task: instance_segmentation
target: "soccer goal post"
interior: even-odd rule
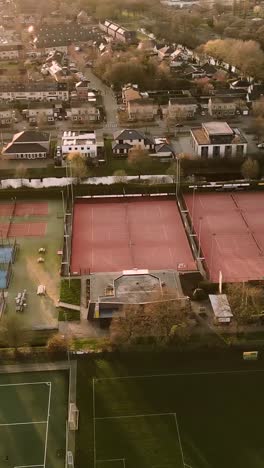
[[[74,468],[74,460],[73,453],[70,451],[68,451],[67,454],[67,468]]]
[[[78,430],[79,420],[79,411],[75,403],[70,403],[69,408],[69,414],[68,418],[69,428],[70,430],[74,431]]]

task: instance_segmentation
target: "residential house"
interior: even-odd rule
[[[126,85],[124,85],[122,89],[122,100],[126,107],[128,103],[130,101],[137,100],[141,98],[141,95],[138,88],[138,85],[134,85],[128,84]]]
[[[0,101],[29,101],[68,101],[69,97],[69,93],[68,88],[66,83],[51,83],[43,81],[44,82],[22,84],[18,83],[1,83],[0,92]]]
[[[88,158],[95,159],[97,156],[97,150],[98,144],[97,146],[96,131],[64,131],[63,135],[61,140],[62,154],[65,158],[69,153],[75,152],[80,153],[83,157]]]
[[[44,55],[55,50],[60,51],[66,53],[68,52],[68,48],[71,44],[80,45],[89,43],[91,40],[91,44],[95,41],[102,37],[100,33],[84,26],[82,26],[74,21],[64,22],[55,26],[43,24],[37,29],[37,32],[33,42],[36,49],[41,51]]]
[[[90,82],[88,80],[84,80],[77,83],[76,83],[75,87],[76,91],[77,99],[82,100],[86,100],[87,102]]]
[[[211,122],[203,123],[201,127],[191,129],[191,143],[195,155],[204,159],[211,158],[234,157],[234,156],[241,157],[245,156],[247,152],[247,141],[239,128],[232,128],[225,122],[214,121],[216,122]]]
[[[2,153],[2,158],[5,159],[23,160],[24,159],[41,159],[46,158],[49,153],[50,149],[50,135],[51,134],[37,131],[23,131],[14,135],[12,141],[3,148]]]
[[[39,123],[39,124],[48,122],[52,123],[55,119],[55,113],[54,108],[52,103],[46,102],[32,102],[28,104],[27,108],[23,110],[23,114],[26,116],[30,123]]]
[[[164,60],[169,59],[171,55],[175,50],[176,49],[172,46],[165,45],[157,50],[158,58],[160,60]]]
[[[13,60],[17,60],[23,57],[23,46],[21,42],[17,43],[10,42],[5,44],[4,43],[0,43],[0,60],[7,60],[11,61]]]
[[[230,88],[233,89],[241,89],[247,91],[249,86],[250,86],[250,82],[246,79],[238,79],[240,80],[236,80],[230,83]]]
[[[136,120],[146,121],[150,121],[154,119],[158,112],[159,106],[154,100],[155,99],[145,98],[140,98],[142,99],[137,99],[128,101],[127,105],[127,109],[129,120],[138,121]]]
[[[237,106],[237,102],[232,96],[228,97],[218,97],[214,96],[209,99],[208,106],[208,110],[209,114],[213,117],[221,118],[222,117],[230,117],[235,115],[236,114]]]
[[[154,138],[154,150],[150,155],[153,159],[157,159],[162,162],[167,162],[172,160],[175,159],[176,155],[174,149],[168,142],[166,138]]]
[[[179,97],[175,98],[171,98],[169,101],[168,108],[168,115],[172,118],[176,118],[180,116],[180,117],[190,119],[194,117],[196,113],[198,108],[198,104],[196,99],[192,97]]]
[[[100,29],[116,40],[119,41],[130,44],[136,42],[136,31],[132,30],[128,30],[122,26],[119,25],[109,20],[105,20],[104,22],[99,24]]]
[[[150,137],[148,137],[139,131],[134,129],[125,129],[120,132],[116,132],[114,135],[114,140],[112,146],[113,153],[115,157],[127,157],[129,150],[135,148],[139,148],[151,152],[154,150],[155,146],[153,139]]]
[[[14,121],[15,117],[15,110],[14,110],[8,105],[2,103],[1,105],[0,103],[0,125],[3,126],[7,126],[11,125]]]
[[[87,101],[86,103],[78,101],[72,101],[70,107],[66,112],[67,117],[73,121],[74,122],[95,122],[100,120],[100,112],[98,108],[97,108],[95,104]]]

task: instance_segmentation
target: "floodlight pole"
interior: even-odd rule
[[[202,219],[204,218],[200,217],[199,220],[199,224],[198,239],[198,259],[200,259],[201,242],[201,235]]]
[[[192,229],[194,232],[194,216],[195,200],[195,193],[197,189],[197,186],[193,186],[193,190],[192,203],[192,211],[191,215],[192,219]]]
[[[210,269],[209,273],[211,277],[212,266],[213,262],[213,254],[214,242],[216,234],[214,232],[212,235],[211,241],[211,245],[210,260]]]

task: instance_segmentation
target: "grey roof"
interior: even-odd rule
[[[153,144],[153,140],[150,138],[145,136],[144,134],[137,130],[133,129],[125,129],[120,132],[116,132],[114,135],[115,140],[137,140],[139,139],[144,140],[150,144]]]
[[[170,99],[170,103],[173,105],[177,104],[180,105],[197,104],[197,100],[195,98],[191,97],[176,97],[178,98],[174,98]]]
[[[14,139],[13,141],[17,143],[33,143],[41,141],[44,142],[48,142],[50,139],[50,134],[45,132],[42,132],[31,130],[28,131],[24,131],[15,135],[14,134]]]
[[[41,145],[37,143],[27,143],[23,144],[18,143],[14,143],[9,145],[5,150],[4,148],[3,154],[32,153],[47,153],[47,149]]]
[[[37,35],[36,46],[41,48],[43,47],[67,46],[72,43],[85,42],[90,40],[94,41],[99,37],[101,37],[101,33],[90,30],[74,22],[60,24],[55,26],[43,25],[38,29]]]
[[[155,150],[156,153],[160,153],[160,152],[164,153],[165,152],[169,152],[174,154],[174,150],[173,149],[169,144],[165,143],[160,143],[162,144],[156,145]]]
[[[19,83],[13,83],[7,82],[1,83],[0,92],[27,92],[50,91],[67,91],[67,84],[65,83],[61,83],[49,82],[41,81],[43,82],[35,83],[27,83],[23,84]]]

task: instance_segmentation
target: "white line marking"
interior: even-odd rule
[[[10,423],[6,423],[0,424],[0,427],[11,426],[28,425],[43,424],[47,424],[47,421],[33,421],[31,422],[20,422]]]
[[[146,414],[128,415],[103,417],[99,417],[93,418],[96,420],[102,420],[113,419],[132,418],[152,417],[163,416],[172,416],[176,413],[172,413],[160,413]]]
[[[0,387],[5,387],[16,386],[20,386],[35,385],[39,385],[43,384],[48,385],[51,383],[49,382],[41,381],[43,382],[32,382],[18,383],[14,383],[0,384]]]
[[[200,376],[205,375],[213,375],[230,374],[257,373],[264,372],[264,369],[257,369],[253,370],[247,370],[217,371],[205,372],[207,371],[201,372],[179,373],[157,374],[134,375],[126,376],[108,377],[96,378],[96,381],[113,380],[133,379],[150,378],[170,377],[181,376],[187,376],[185,377],[200,375]]]
[[[33,468],[42,467],[45,465],[20,465],[18,466],[13,467],[15,468]]]
[[[50,414],[51,395],[51,382],[49,385],[49,390],[48,407],[47,421],[46,428],[45,443],[44,456],[44,460],[43,464],[44,468],[45,468],[46,464],[47,453],[48,437],[49,422]]]
[[[115,459],[103,459],[97,460],[97,463],[101,463],[110,462],[121,461],[124,465],[124,460],[126,459],[121,458],[117,459],[119,458]]]
[[[178,424],[177,417],[176,413],[174,413],[174,417],[177,431],[179,444],[180,446],[181,455],[183,466],[183,468],[187,465],[185,465],[183,449],[181,441],[179,426]]]

